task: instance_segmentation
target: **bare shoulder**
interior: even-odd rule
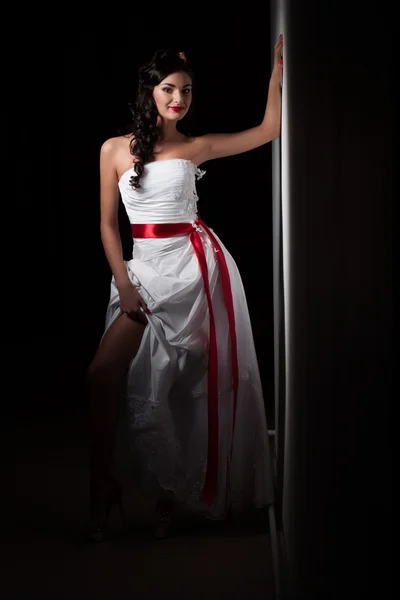
[[[193,156],[193,160],[196,164],[200,164],[208,160],[209,150],[210,143],[205,134],[201,136],[193,137],[189,142],[191,146],[191,153]]]
[[[117,182],[120,177],[121,174],[131,167],[132,161],[132,156],[130,150],[130,145],[132,141],[132,136],[118,136],[107,139],[102,143],[100,154],[100,165],[107,170],[111,171]]]
[[[129,146],[129,145],[133,137],[123,136],[117,136],[108,139],[103,142],[101,146],[101,153],[107,155],[114,155],[118,153],[122,150],[126,150]]]

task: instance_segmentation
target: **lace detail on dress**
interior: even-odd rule
[[[185,182],[180,191],[175,195],[175,199],[181,202],[181,207],[180,214],[186,214],[188,213],[192,216],[193,220],[197,218],[197,204],[199,199],[196,188],[196,178],[199,179],[207,172],[194,165],[195,169],[192,169],[193,163],[189,162],[184,162],[185,176]]]
[[[191,447],[190,452],[190,458],[188,462],[187,449],[182,449],[182,442],[186,447],[185,440],[178,441],[175,429],[176,424],[171,421],[171,417],[164,403],[152,404],[147,399],[137,395],[128,395],[126,399],[126,408],[130,432],[130,452],[139,460],[143,473],[151,474],[156,481],[158,485],[168,490],[173,490],[179,500],[188,500],[197,501],[199,497],[204,484],[206,468],[206,457],[205,446]],[[144,477],[144,486],[151,484],[151,478]]]
[[[195,176],[196,176],[198,180],[202,178],[206,173],[206,170],[202,170],[198,167],[196,165]]]

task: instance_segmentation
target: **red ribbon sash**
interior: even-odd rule
[[[188,234],[197,257],[202,275],[209,309],[210,327],[208,376],[208,453],[206,477],[200,500],[210,505],[214,502],[217,490],[218,472],[218,436],[219,430],[218,407],[218,359],[215,324],[206,258],[201,238],[199,232],[203,228],[211,241],[219,267],[229,325],[231,345],[231,358],[234,396],[233,405],[233,416],[232,439],[227,468],[227,489],[229,489],[230,467],[232,456],[238,389],[238,367],[237,344],[233,300],[229,273],[225,257],[221,247],[214,235],[202,220],[198,217],[195,223],[139,224],[131,224],[133,238],[162,238]]]

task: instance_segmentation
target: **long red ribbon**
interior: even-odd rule
[[[194,223],[131,224],[133,238],[161,238],[189,234],[200,266],[208,304],[210,321],[209,359],[208,372],[208,455],[206,477],[200,500],[210,505],[214,503],[217,489],[218,473],[218,438],[219,428],[218,405],[218,358],[215,323],[208,273],[207,262],[199,230],[204,229],[211,240],[219,266],[230,331],[232,372],[234,397],[233,406],[233,415],[232,438],[227,467],[227,491],[230,486],[230,468],[232,457],[238,390],[238,364],[236,331],[233,300],[228,267],[221,247],[214,235],[199,217]]]

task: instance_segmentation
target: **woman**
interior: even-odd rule
[[[115,446],[117,426],[120,416],[127,423],[133,454],[139,458],[144,471],[163,492],[158,503],[155,534],[160,537],[167,535],[171,525],[171,507],[176,504],[214,519],[224,519],[229,512],[237,514],[252,506],[264,506],[272,502],[273,493],[264,405],[250,321],[243,286],[235,263],[222,243],[197,214],[196,178],[205,174],[198,165],[211,160],[245,152],[276,139],[280,135],[282,55],[283,40],[281,35],[276,45],[265,116],[261,124],[249,130],[231,134],[208,134],[196,138],[179,133],[176,125],[191,111],[193,76],[183,53],[160,51],[140,71],[132,135],[113,138],[103,143],[100,154],[101,203],[101,238],[112,273],[111,296],[107,311],[105,332],[88,371],[92,423],[90,540],[99,541],[103,539],[109,512],[121,500],[121,487],[114,475]],[[134,244],[132,260],[124,262],[118,226],[119,193],[124,204],[131,224]],[[121,388],[125,399],[123,413],[118,409],[118,399]]]

